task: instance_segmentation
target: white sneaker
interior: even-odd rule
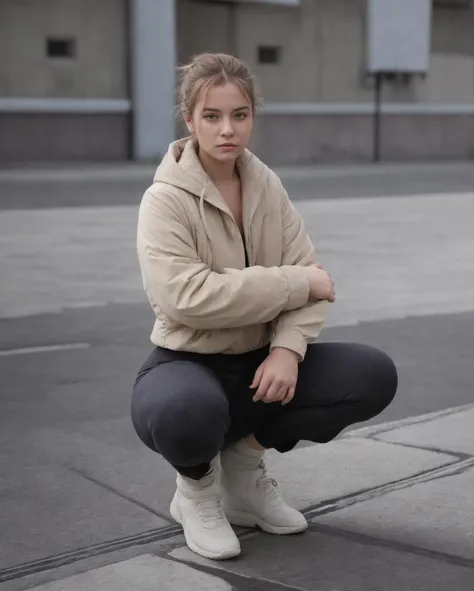
[[[308,528],[308,524],[304,516],[295,509],[287,505],[282,498],[276,481],[268,476],[263,458],[264,454],[250,447],[246,442],[242,441],[230,447],[221,453],[222,485],[223,498],[222,505],[230,523],[245,527],[259,527],[264,531],[274,534],[290,534],[302,532]]]
[[[239,541],[224,513],[221,504],[220,489],[215,468],[207,475],[198,481],[186,478],[178,474],[177,479],[177,489],[171,504],[170,511],[173,518],[182,525],[187,545],[191,550],[200,555],[212,559],[228,559],[239,555],[241,551]]]

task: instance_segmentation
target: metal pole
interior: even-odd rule
[[[381,116],[382,94],[383,73],[377,70],[375,80],[375,102],[374,125],[374,162],[380,162],[381,158]]]

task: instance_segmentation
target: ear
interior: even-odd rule
[[[188,130],[191,134],[194,134],[194,126],[192,122],[192,119],[188,116],[190,115],[183,114],[183,118],[185,123]]]

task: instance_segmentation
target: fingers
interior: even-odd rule
[[[272,381],[269,386],[267,390],[261,400],[266,403],[270,403],[276,401],[277,399],[278,394],[279,390],[279,385],[274,381]]]
[[[275,357],[270,355],[258,368],[256,372],[252,383],[249,389],[256,390],[252,398],[253,402],[261,401],[267,403],[280,402],[288,398],[289,400],[293,397],[297,379],[298,369],[295,356],[289,364],[288,359],[283,358],[283,363],[279,362]]]
[[[263,377],[256,393],[253,397],[254,402],[260,401],[267,403],[283,402],[284,400],[288,399],[288,403],[293,397],[295,388],[294,386],[290,386],[285,382],[281,382]]]
[[[287,393],[288,389],[288,384],[274,380],[271,384],[262,400],[263,402],[268,403],[272,403],[280,401],[284,399]]]
[[[253,401],[255,402],[263,399],[266,395],[271,385],[272,381],[271,377],[267,376],[265,374],[261,377],[260,382],[257,391],[253,397]]]
[[[324,269],[324,267],[320,264],[316,264],[318,265],[313,265],[317,268],[325,272],[328,278],[329,278],[330,284],[332,288],[333,295],[335,296],[335,289],[334,282],[330,273]],[[330,301],[334,301],[332,300],[330,299]]]
[[[258,368],[256,372],[252,383],[250,386],[251,390],[257,388],[260,384],[264,369],[264,365],[262,363]]]
[[[284,406],[288,404],[294,398],[295,392],[295,386],[291,386],[287,391],[285,398],[282,400],[281,404]]]

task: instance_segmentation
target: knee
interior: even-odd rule
[[[398,385],[398,376],[396,367],[392,359],[384,352],[370,345],[349,343],[344,346],[342,378],[347,389],[346,403],[352,407],[357,418],[356,422],[368,420],[378,415],[393,401]]]
[[[209,392],[201,393],[191,386],[187,391],[183,389],[170,395],[146,400],[135,414],[135,429],[144,443],[159,453],[172,464],[185,467],[198,465],[211,460],[218,452],[224,441],[224,437],[229,427],[228,407],[226,399],[219,396],[209,396]]]
[[[375,416],[388,407],[394,398],[398,387],[398,374],[396,366],[392,358],[384,352],[374,347],[366,346],[364,358],[364,378],[365,390],[370,409],[371,416]]]
[[[220,402],[205,400],[201,401],[194,398],[193,403],[189,405],[172,402],[164,407],[160,413],[156,415],[152,425],[153,439],[163,455],[173,464],[184,466],[194,466],[209,461],[216,455],[223,444],[225,435],[229,427],[229,420],[226,405]]]

